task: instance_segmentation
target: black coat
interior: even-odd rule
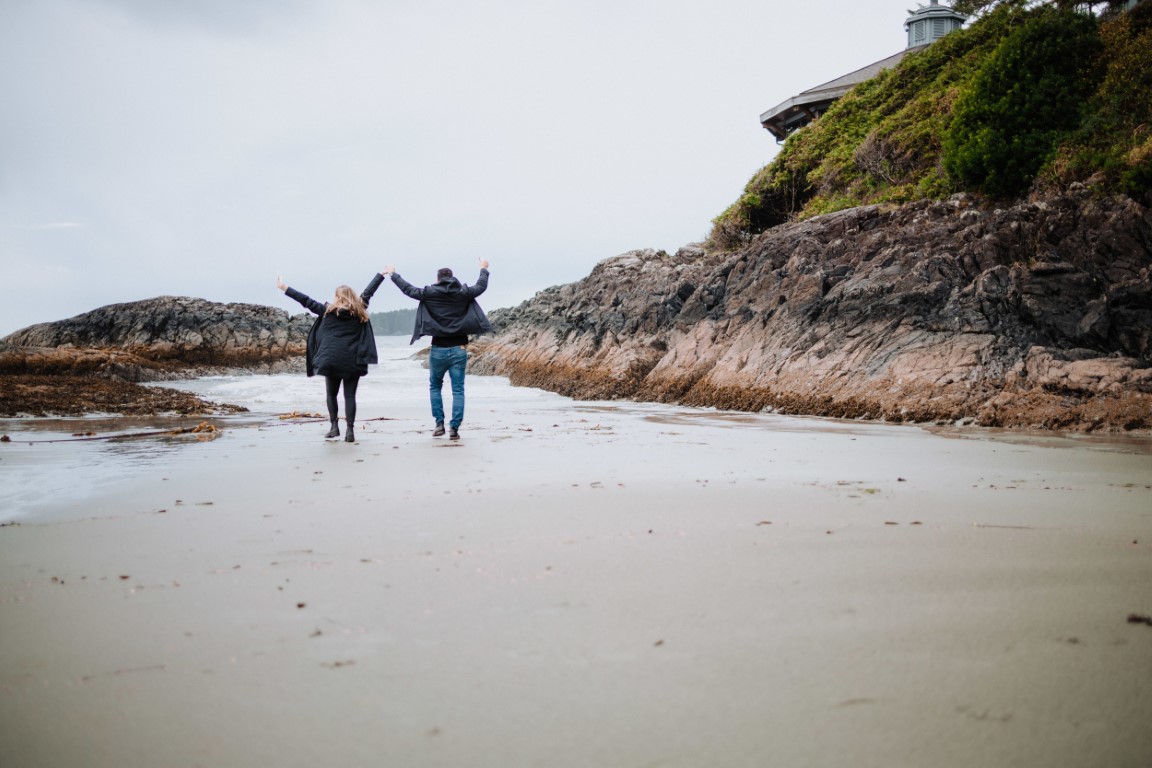
[[[411,344],[423,335],[438,336],[458,336],[491,332],[493,327],[475,299],[486,290],[489,274],[488,269],[482,269],[474,286],[463,285],[454,277],[444,279],[433,285],[417,288],[393,272],[392,281],[408,296],[419,301]]]
[[[327,311],[328,304],[318,302],[290,287],[284,293],[318,316],[308,334],[306,352],[306,372],[309,377],[316,374],[346,378],[368,374],[368,365],[379,362],[371,322],[362,322],[347,310],[339,309],[332,312]],[[366,308],[371,298],[383,280],[383,276],[377,273],[360,297]]]

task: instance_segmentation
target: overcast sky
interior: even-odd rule
[[[806,0],[499,0],[0,0],[0,334],[115,303],[173,294],[298,309],[274,288],[276,276],[323,301],[340,282],[359,288],[388,263],[417,285],[432,282],[438,266],[452,266],[466,283],[475,281],[478,257],[490,259],[492,275],[485,309],[518,304],[545,287],[581,279],[601,259],[646,246],[671,251],[707,236],[711,220],[737,198],[747,180],[779,150],[757,116],[789,96],[904,49],[908,0],[822,1]],[[379,311],[413,306],[392,287],[384,285],[372,307]]]

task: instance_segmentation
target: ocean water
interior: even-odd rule
[[[391,416],[398,412],[408,414],[414,411],[428,413],[428,374],[422,354],[428,346],[424,339],[409,346],[408,337],[378,336],[376,340],[380,363],[369,369],[369,375],[361,379],[357,393],[358,420]],[[186,382],[161,384],[192,392],[210,401],[231,403],[246,406],[257,418],[299,411],[325,413],[325,389],[322,377],[309,378],[300,372],[279,375],[207,377]],[[512,386],[505,377],[468,376],[467,392],[470,399],[506,404],[530,402],[537,404],[552,401],[571,402],[565,398],[541,390]],[[443,390],[446,400],[450,401],[449,384],[446,378]]]
[[[10,438],[0,446],[0,524],[36,517],[39,510],[77,505],[127,479],[189,461],[212,449],[213,434],[163,434],[167,431],[193,428],[203,421],[221,427],[225,433],[240,428],[280,422],[282,413],[326,413],[324,379],[297,373],[269,375],[221,376],[155,384],[190,391],[212,402],[238,404],[250,409],[246,414],[206,417],[127,417],[95,414],[81,418],[0,419],[0,434]],[[424,425],[429,422],[427,371],[419,354],[427,345],[426,339],[409,346],[408,337],[376,337],[380,360],[361,381],[357,392],[358,421],[399,418]],[[540,390],[513,386],[504,377],[468,376],[469,417],[474,402],[490,409],[543,408],[566,409],[571,403],[570,399]],[[448,381],[443,392],[450,404]]]

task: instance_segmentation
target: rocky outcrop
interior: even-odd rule
[[[491,313],[500,332],[475,350],[473,370],[508,375],[515,384],[541,387],[580,398],[630,398],[734,409],[855,418],[1086,430],[1148,430],[1152,419],[1152,212],[1129,198],[1098,199],[1081,187],[1061,197],[990,210],[963,195],[944,202],[856,208],[768,230],[739,252],[716,256],[692,246],[676,254],[639,250],[601,262],[584,281],[546,290],[517,308]]]
[[[76,415],[95,412],[131,414],[177,413],[198,414],[244,411],[241,407],[204,401],[193,395],[168,388],[140,386],[137,382],[178,379],[243,370],[262,372],[303,369],[304,343],[313,318],[306,315],[290,316],[283,310],[252,304],[221,304],[194,298],[162,297],[142,301],[106,306],[70,319],[31,326],[0,339],[0,416]]]
[[[29,326],[0,340],[0,373],[49,374],[91,374],[133,381],[179,378],[239,368],[272,371],[299,367],[312,317],[305,315],[291,316],[283,310],[254,304],[225,304],[184,297],[160,297],[148,300],[106,306],[66,320]]]

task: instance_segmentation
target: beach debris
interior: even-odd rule
[[[899,523],[895,521],[885,521],[884,525],[889,526],[894,526],[899,525]]]
[[[861,705],[878,703],[876,699],[866,698],[853,698],[855,699],[849,699],[838,703],[834,706],[840,708]]]
[[[133,668],[124,668],[115,670],[111,672],[83,676],[80,678],[82,682],[87,682],[96,678],[101,677],[134,673],[154,671],[165,671],[168,667],[164,664],[150,666]]]
[[[293,411],[286,414],[281,414],[277,417],[281,420],[296,419],[323,419],[324,417],[319,413],[310,413],[297,411]]]
[[[757,526],[772,525],[772,521],[767,520],[763,520],[756,523]]]
[[[965,705],[956,707],[957,712],[965,715],[975,721],[984,722],[986,721],[1008,723],[1013,719],[1014,714],[1010,712],[1002,714],[997,713],[989,709],[976,709],[970,706]]]
[[[191,433],[215,433],[219,431],[218,427],[205,421],[203,421],[195,427],[191,428]]]
[[[7,443],[7,442],[11,442],[11,438],[7,435],[6,434],[4,435],[0,435],[0,442]]]
[[[318,628],[316,628],[309,636],[310,638],[314,638],[322,636],[322,631]]]
[[[655,646],[653,647],[660,647],[664,645],[665,641],[662,639],[656,641],[653,645]]]
[[[304,602],[299,602],[295,605],[297,609],[302,609],[306,607],[306,603]]]
[[[130,579],[130,575],[124,574],[119,575],[119,580],[126,580]]]
[[[1127,622],[1134,624],[1144,624],[1152,627],[1152,616],[1135,613],[1130,613],[1127,617]]]
[[[96,435],[96,432],[92,431],[88,431],[84,432],[78,432],[70,434],[73,437],[90,437]]]
[[[326,662],[321,664],[321,666],[334,669],[355,665],[355,660],[340,660],[342,661]]]

